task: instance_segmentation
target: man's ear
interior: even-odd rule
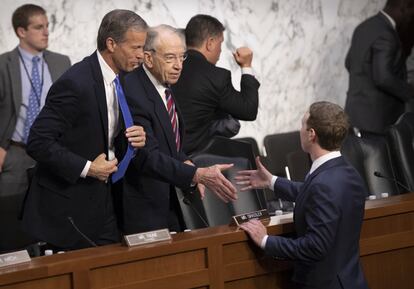
[[[311,127],[308,131],[308,136],[310,141],[315,142],[316,142],[317,138],[316,131],[312,128]]]
[[[144,51],[144,62],[146,66],[146,67],[151,68],[154,66],[153,59],[153,57],[150,51]]]
[[[214,46],[215,38],[213,37],[208,37],[205,43],[206,50],[208,51],[212,51]]]
[[[27,29],[26,31],[26,29],[22,27],[18,27],[16,30],[16,34],[17,34],[19,38],[24,38],[26,34]]]
[[[116,46],[117,45],[114,39],[110,37],[109,36],[106,40],[106,46],[108,51],[112,53],[114,53]]]

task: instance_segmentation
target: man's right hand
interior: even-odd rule
[[[221,172],[223,170],[231,168],[234,164],[220,164],[212,166],[205,168],[197,168],[196,172],[193,179],[194,182],[205,186],[215,193],[221,200],[227,203],[228,201],[237,200],[237,193],[236,189],[231,182],[227,180]],[[202,186],[198,186],[200,194],[203,199],[205,193],[204,190],[205,188]]]
[[[116,158],[110,161],[106,161],[106,154],[102,153],[92,162],[88,171],[87,176],[93,177],[98,179],[102,181],[107,181],[110,175],[115,172],[117,171],[117,166],[118,162]]]
[[[241,190],[243,191],[253,189],[257,189],[266,188],[270,186],[272,178],[272,174],[266,169],[260,161],[260,157],[256,157],[256,164],[257,170],[249,170],[239,171],[234,179],[237,181],[236,184],[245,186]]]
[[[241,48],[237,48],[236,50],[233,54],[235,60],[241,68],[247,67],[251,67],[253,55],[253,53],[251,49],[247,47],[239,47]]]
[[[0,147],[0,173],[1,173],[3,169],[3,165],[6,157],[7,152],[4,148]]]

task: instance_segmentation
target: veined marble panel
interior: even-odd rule
[[[383,7],[385,0],[156,0],[152,1],[148,0],[40,0],[31,2],[46,8],[50,23],[50,49],[70,56],[72,62],[76,62],[95,51],[97,29],[104,14],[115,8],[129,9],[138,12],[151,26],[164,23],[183,28],[193,15],[200,13],[213,15],[223,22],[226,27],[223,51],[218,65],[233,71],[233,82],[235,87],[239,89],[240,70],[230,53],[240,46],[248,46],[254,50],[253,67],[256,75],[261,82],[260,93],[260,106],[257,120],[253,122],[243,122],[239,137],[252,136],[256,138],[260,146],[265,135],[299,129],[301,116],[311,103],[318,100],[327,100],[344,105],[348,83],[348,76],[344,66],[344,61],[355,26],[368,17],[375,14]],[[0,21],[0,53],[13,49],[18,42],[11,25],[11,16],[15,8],[27,2],[20,0],[1,0]]]

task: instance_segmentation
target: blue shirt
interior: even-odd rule
[[[24,61],[24,65],[21,58],[20,61],[20,72],[22,87],[22,101],[20,107],[15,130],[12,136],[12,140],[19,142],[23,142],[24,134],[24,126],[25,124],[30,92],[31,90],[31,83],[28,74],[31,78],[32,66],[32,58],[35,56],[39,56],[42,60],[38,64],[38,69],[40,76],[41,81],[42,79],[42,65],[43,67],[43,84],[40,102],[40,107],[41,109],[44,105],[47,93],[52,84],[51,75],[47,64],[44,60],[43,56],[43,52],[38,53],[40,54],[33,55],[25,50],[18,46],[18,49]],[[27,72],[26,74],[25,66],[26,66]]]

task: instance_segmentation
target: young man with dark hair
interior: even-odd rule
[[[70,59],[66,56],[47,50],[49,33],[47,13],[42,7],[31,4],[26,4],[13,11],[12,22],[15,33],[19,40],[18,46],[11,51],[0,55],[0,186],[0,197],[7,197],[10,201],[2,200],[3,204],[9,204],[9,208],[0,210],[0,217],[4,223],[11,224],[5,228],[1,228],[0,251],[14,249],[25,245],[30,239],[25,240],[19,226],[16,226],[18,215],[24,195],[28,186],[27,170],[35,165],[35,161],[26,154],[25,148],[29,131],[34,120],[45,103],[46,95],[52,83],[58,79],[70,66]]]
[[[186,139],[183,145],[184,151],[188,154],[192,154],[201,150],[206,146],[211,138],[216,135],[231,137],[237,134],[240,128],[239,120],[256,120],[258,108],[258,89],[260,84],[253,75],[251,66],[253,55],[252,51],[246,47],[238,48],[233,54],[235,60],[242,70],[241,87],[240,92],[234,89],[231,80],[231,72],[225,69],[216,66],[221,53],[221,47],[224,40],[223,32],[225,29],[221,22],[212,16],[200,14],[192,17],[185,28],[185,32],[188,51],[188,56],[183,65],[182,75],[177,83],[172,87],[186,125]]]
[[[238,184],[244,186],[243,190],[268,187],[279,197],[296,203],[294,211],[294,222],[297,238],[291,238],[276,236],[268,236],[264,225],[259,221],[255,220],[242,224],[241,228],[247,232],[255,243],[263,249],[267,254],[280,259],[294,260],[294,269],[293,280],[297,288],[318,289],[350,288],[355,289],[364,289],[368,288],[361,266],[359,256],[359,239],[364,213],[365,198],[367,190],[362,179],[355,169],[346,163],[340,153],[340,148],[349,128],[348,119],[342,108],[335,104],[327,102],[316,102],[310,106],[309,110],[303,116],[300,134],[301,144],[304,151],[310,154],[313,164],[304,182],[293,182],[284,178],[273,176],[261,163],[259,159],[256,160],[258,170],[241,171],[236,178]]]

